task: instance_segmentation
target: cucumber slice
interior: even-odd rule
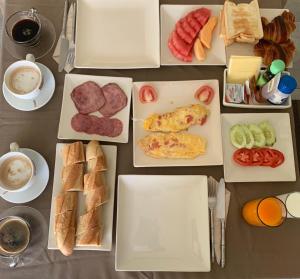
[[[232,145],[236,147],[237,148],[241,148],[245,147],[246,143],[246,136],[242,127],[240,127],[242,126],[237,124],[232,127],[230,131],[230,137]]]
[[[262,147],[265,146],[266,142],[266,140],[264,134],[262,130],[259,126],[254,124],[250,124],[249,126],[248,124],[248,128],[252,134],[254,138],[254,146],[258,147]]]
[[[273,146],[276,141],[276,135],[275,131],[273,127],[270,123],[269,121],[264,121],[260,123],[259,126],[262,130],[264,134],[266,141],[266,145],[269,146]]]
[[[245,134],[246,139],[246,143],[245,147],[250,149],[251,148],[254,146],[254,138],[248,127],[245,125],[241,125],[242,128]]]

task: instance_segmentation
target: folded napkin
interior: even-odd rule
[[[66,36],[69,41],[71,40],[71,35],[73,31],[73,18],[75,15],[75,9],[74,4],[72,4],[69,9],[67,19],[66,32]],[[60,38],[59,38],[53,54],[53,58],[58,64],[59,62],[60,46],[61,42]],[[67,73],[71,72],[74,68],[74,66],[67,63],[66,64],[64,68],[64,69]]]
[[[214,242],[215,258],[218,264],[220,265],[221,261],[221,224],[220,220],[216,218],[216,210],[214,210]],[[226,223],[228,212],[230,200],[230,191],[225,188],[225,233],[225,239],[226,237]],[[216,184],[218,184],[218,182],[212,177],[209,178],[213,179]],[[225,242],[225,252],[226,250],[226,240]]]

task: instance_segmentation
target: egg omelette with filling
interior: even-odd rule
[[[155,113],[151,115],[144,120],[144,129],[148,131],[159,132],[177,132],[181,131],[186,130],[191,126],[197,124],[202,125],[205,123],[206,119],[209,114],[209,110],[204,106],[200,104],[193,104],[188,106],[176,108],[175,111],[171,112],[160,114]]]
[[[206,150],[206,139],[203,138],[197,135],[190,134],[185,132],[175,133],[152,133],[137,142],[146,155],[155,158],[183,159],[193,159],[199,156],[204,154]]]

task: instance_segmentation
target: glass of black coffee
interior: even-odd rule
[[[8,18],[5,25],[6,32],[10,39],[15,43],[20,45],[24,45],[28,46],[35,45],[39,42],[40,35],[42,26],[36,9],[32,8],[28,11],[20,11],[13,14]]]

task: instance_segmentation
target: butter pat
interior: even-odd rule
[[[251,77],[255,76],[257,80],[257,78],[259,74],[262,62],[262,58],[257,56],[231,56],[229,62],[227,77],[227,83],[242,84],[244,84],[247,79],[248,81]]]

